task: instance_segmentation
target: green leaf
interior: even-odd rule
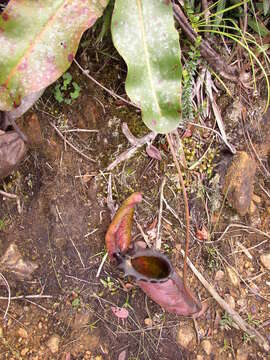
[[[74,100],[78,98],[79,97],[81,88],[80,87],[77,83],[73,81],[72,83],[74,90],[74,91],[70,93],[70,96],[72,100]]]
[[[150,129],[158,133],[167,133],[175,129],[178,125],[180,121],[180,93],[181,73],[180,52],[179,37],[174,25],[173,12],[170,0],[116,0],[112,20],[112,35],[114,44],[117,49],[127,64],[128,68],[128,73],[126,81],[126,91],[131,100],[141,108],[143,120]]]
[[[270,11],[270,1],[268,0],[263,0],[263,4],[264,16],[266,16]]]
[[[60,89],[60,85],[56,85],[58,86],[55,86],[54,93],[54,97],[57,102],[62,103],[64,99],[63,96],[63,95]]]
[[[248,25],[256,32],[261,36],[263,37],[267,36],[270,32],[266,27],[261,21],[257,19],[257,20],[253,17],[252,16],[248,16]]]
[[[68,72],[67,72],[62,76],[64,80],[63,82],[63,86],[62,84],[61,90],[67,90],[68,85],[71,83],[72,79],[72,75]]]
[[[108,0],[29,0],[10,0],[0,17],[0,110],[9,110],[20,103],[21,99],[27,95],[38,91],[46,87],[62,75],[70,65],[75,55],[83,32],[94,24],[97,18],[101,16]]]
[[[79,298],[75,298],[72,302],[72,307],[76,308],[80,306],[80,299]]]

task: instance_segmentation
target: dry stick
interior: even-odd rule
[[[111,171],[113,169],[120,163],[123,161],[127,160],[132,157],[137,150],[142,146],[154,140],[157,134],[153,132],[151,132],[141,138],[136,138],[130,131],[126,123],[122,123],[122,131],[125,136],[132,146],[127,150],[120,154],[106,169],[107,171]]]
[[[7,289],[8,293],[8,297],[4,298],[8,300],[8,302],[4,315],[4,320],[5,320],[8,313],[9,307],[10,307],[11,297],[11,292],[10,287],[8,282],[2,273],[0,273],[0,277],[1,277]]]
[[[74,150],[80,155],[86,159],[92,162],[96,162],[97,161],[89,157],[83,153],[67,140],[60,131],[54,124],[49,121],[50,126],[54,128],[56,132],[61,138],[66,143]]]
[[[228,303],[223,300],[213,287],[214,286],[210,285],[200,272],[196,268],[190,260],[191,259],[187,258],[187,263],[192,271],[207,290],[217,302],[231,317],[234,321],[239,327],[241,329],[245,332],[256,341],[258,345],[262,347],[265,351],[269,351],[270,347],[266,339],[254,328],[250,325],[234,310],[228,305]],[[185,254],[183,250],[180,251],[184,257]]]
[[[74,60],[75,64],[79,67],[83,74],[87,77],[93,82],[111,95],[111,96],[119,99],[125,103],[134,107],[138,109],[140,109],[137,105],[124,99],[124,98],[118,95],[101,84],[90,75],[89,74],[89,70],[85,70],[76,60],[75,58]]]
[[[166,136],[173,158],[174,162],[176,166],[178,172],[179,178],[183,193],[185,207],[186,227],[185,253],[183,271],[183,278],[185,287],[187,290],[187,258],[189,246],[190,234],[190,223],[189,210],[188,199],[186,190],[182,174],[179,163],[177,159],[176,155],[171,139],[170,134],[166,134]]]
[[[210,45],[206,40],[202,39],[201,41],[200,48],[201,55],[203,56],[215,72],[219,74],[225,78],[230,80],[236,83],[239,79],[237,75],[237,70],[235,67],[229,66],[225,63],[221,56],[213,49],[212,49]],[[195,43],[196,39],[198,35],[193,29],[189,23],[185,15],[179,6],[174,3],[173,8],[175,17],[183,31],[192,43]]]
[[[0,190],[0,195],[2,195],[2,196],[7,198],[14,199],[16,200],[18,213],[21,214],[22,210],[21,208],[20,201],[19,197],[17,195],[8,193],[2,190]]]
[[[53,297],[54,296],[49,295],[37,294],[35,295],[22,295],[18,296],[10,297],[10,300],[17,300],[34,299],[45,299],[43,298],[47,299],[49,298],[49,299]],[[8,299],[8,297],[4,297],[0,296],[0,300],[4,300]]]
[[[163,205],[164,195],[163,197],[164,187],[166,182],[166,178],[164,177],[161,184],[160,197],[160,206],[159,211],[158,222],[157,229],[156,242],[155,246],[157,250],[160,250],[161,248],[161,238],[160,234],[161,222],[162,217]]]

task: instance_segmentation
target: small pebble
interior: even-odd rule
[[[203,340],[201,344],[203,349],[207,355],[210,355],[212,351],[212,345],[210,341],[206,339],[207,340]]]
[[[261,203],[261,199],[258,195],[254,194],[252,195],[252,199],[255,203],[260,204]]]
[[[23,338],[27,338],[28,336],[28,335],[27,331],[23,328],[19,328],[17,332],[18,335]]]
[[[193,350],[196,345],[196,335],[194,331],[193,327],[192,327],[188,325],[182,325],[184,326],[180,326],[178,333],[177,339],[177,343],[181,346],[179,347],[188,348],[190,351],[192,348]]]
[[[255,213],[257,209],[257,207],[253,201],[251,201],[249,209],[249,213],[252,215],[255,214]]]
[[[25,348],[21,350],[21,355],[24,356],[28,353],[29,349],[27,348]]]
[[[235,287],[239,287],[240,284],[239,279],[236,273],[231,267],[227,267],[226,270],[228,277],[229,280],[231,284]]]
[[[223,279],[224,277],[224,272],[222,270],[218,270],[216,273],[214,280],[217,281],[219,281]]]
[[[236,357],[236,360],[248,360],[249,352],[246,348],[246,347],[243,346],[237,349]]]
[[[232,309],[235,309],[235,301],[233,297],[234,296],[229,295],[231,294],[226,294],[225,296],[225,300]]]
[[[153,321],[149,318],[146,318],[144,321],[145,325],[149,327],[151,327],[153,325]]]
[[[50,350],[53,354],[57,353],[59,350],[60,336],[56,334],[55,334],[51,336],[47,342],[47,345]]]
[[[262,264],[266,269],[270,270],[270,252],[268,253],[266,253],[260,256],[260,259]]]

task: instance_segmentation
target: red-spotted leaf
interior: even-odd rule
[[[6,8],[0,16],[0,110],[10,110],[14,107],[18,106],[23,98],[46,87],[62,75],[70,65],[76,53],[80,39],[84,31],[93,25],[102,14],[109,0],[10,0]]]
[[[110,259],[113,259],[113,254],[119,251],[124,252],[128,249],[131,241],[131,233],[134,208],[136,204],[142,201],[142,193],[135,192],[126,199],[122,205],[118,210],[109,227],[105,236],[106,246]]]
[[[129,316],[129,312],[128,310],[124,308],[114,307],[112,306],[111,308],[113,313],[114,313],[115,316],[121,319],[125,319]]]

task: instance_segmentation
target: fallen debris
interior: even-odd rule
[[[34,271],[38,268],[38,265],[31,261],[25,260],[23,259],[21,254],[16,244],[13,243],[9,245],[9,246],[0,260],[0,269],[6,271],[14,273],[18,278],[22,280],[27,279],[31,279],[31,276]]]
[[[223,193],[227,198],[231,206],[242,216],[246,215],[249,211],[253,194],[253,187],[254,179],[256,171],[256,164],[254,160],[245,152],[238,152],[234,157],[231,164],[228,169],[225,178],[225,182],[223,188]]]

